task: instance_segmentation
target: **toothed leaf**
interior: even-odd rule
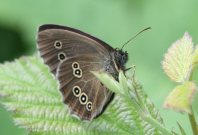
[[[166,108],[173,109],[177,111],[182,112],[191,113],[191,109],[192,101],[193,97],[197,91],[197,88],[195,83],[188,81],[183,84],[176,86],[173,90],[168,96],[165,101],[164,106]]]
[[[194,56],[193,52],[194,50],[192,39],[188,33],[185,33],[183,37],[179,40],[174,43],[173,44],[168,50],[168,51],[165,55],[164,59],[162,62],[162,66],[164,70],[164,71],[169,77],[171,79],[176,82],[182,82],[186,81],[190,77],[190,73],[191,73]]]
[[[122,90],[125,89],[129,89],[126,85],[125,87],[127,81],[122,72],[119,79],[121,83],[118,82],[113,78],[106,74],[98,74],[98,77],[101,78],[107,87],[113,90],[116,94],[112,102],[108,106],[102,115],[90,122],[86,121],[82,121],[77,119],[71,115],[66,105],[62,103],[62,98],[61,94],[58,89],[58,84],[56,80],[50,73],[47,67],[43,63],[39,57],[35,56],[33,57],[28,57],[22,58],[13,62],[0,65],[0,88],[1,102],[8,110],[13,112],[13,118],[16,124],[28,130],[30,135],[41,134],[56,134],[60,135],[67,134],[74,135],[78,134],[87,135],[99,135],[103,134],[108,135],[114,134],[115,135],[122,135],[120,134],[129,135],[161,135],[162,133],[156,126],[149,123],[142,119],[141,115],[137,109],[135,105],[134,100],[128,95],[122,96],[129,90]],[[147,115],[153,119],[161,125],[162,123],[161,118],[153,105],[141,89],[139,89],[138,92],[144,103],[148,111]],[[128,96],[129,98],[125,98]]]

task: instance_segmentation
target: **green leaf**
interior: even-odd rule
[[[108,89],[116,93],[118,93],[124,95],[124,90],[123,90],[121,85],[111,76],[110,75],[103,72],[91,72],[108,88]]]
[[[120,72],[119,73],[119,83],[114,83],[117,81],[112,77],[109,75],[105,73],[100,73],[94,72],[94,73],[103,84],[105,84],[105,86],[114,92],[121,95],[120,96],[124,99],[124,102],[128,103],[129,106],[133,106],[134,109],[137,110],[139,116],[142,122],[143,128],[144,129],[143,133],[148,135],[150,134],[159,135],[164,134],[169,135],[173,134],[171,133],[164,127],[162,118],[161,117],[159,114],[158,110],[156,109],[154,105],[148,97],[144,92],[141,85],[134,80],[132,79],[136,79],[133,77],[127,81],[127,80],[122,71]],[[106,82],[113,82],[113,84],[116,84],[117,87],[113,88],[112,84]],[[122,85],[128,85],[128,87],[124,86]],[[118,88],[118,87],[123,89],[115,89]],[[140,132],[138,135],[141,134]]]
[[[167,108],[175,110],[181,112],[191,113],[192,110],[191,109],[192,101],[193,97],[197,91],[197,87],[195,83],[188,81],[183,84],[176,86],[170,94],[169,94],[164,103],[164,107]]]
[[[122,88],[122,90],[125,90],[125,94],[127,94],[129,90],[128,91],[127,80],[122,70],[121,72],[120,70],[119,75],[119,81],[120,85]]]
[[[72,116],[69,111],[66,105],[62,103],[62,96],[58,89],[58,84],[55,78],[50,74],[49,70],[37,56],[33,57],[28,57],[22,58],[13,62],[0,65],[0,87],[1,103],[9,110],[13,112],[13,118],[16,124],[28,130],[30,134],[34,135],[37,134],[54,134],[61,135],[66,134],[75,135],[79,134],[86,135],[99,135],[103,134],[108,135],[114,134],[115,135],[160,135],[163,133],[160,129],[164,129],[163,124],[158,112],[148,98],[144,95],[142,90],[138,90],[138,93],[142,93],[142,97],[146,107],[147,112],[145,116],[151,120],[156,124],[161,126],[159,130],[156,126],[144,120],[142,116],[137,109],[134,102],[129,95],[122,96],[124,95],[128,87],[121,85],[126,85],[126,79],[121,72],[120,81],[123,83],[119,83],[107,74],[98,74],[98,78],[103,78],[110,89],[117,93],[114,98],[102,115],[90,122],[88,121],[82,121]]]
[[[185,131],[181,125],[180,125],[178,121],[177,123],[181,133],[181,135],[186,135]]]
[[[168,50],[169,51],[165,54],[164,59],[162,62],[162,66],[164,70],[164,71],[170,78],[171,79],[176,82],[183,82],[189,79],[192,69],[193,62],[194,56],[193,51],[194,53],[194,48],[193,44],[192,39],[188,33],[185,33],[183,37],[179,40],[174,43],[173,44]]]
[[[133,90],[137,97],[135,98],[138,99],[138,103],[141,108],[141,110],[142,108],[144,113],[141,116],[143,120],[144,118],[144,126],[146,127],[150,127],[151,125],[156,128],[153,128],[152,132],[157,135],[158,134],[171,134],[163,130],[166,130],[163,124],[163,120],[159,113],[159,112],[155,107],[153,103],[151,101],[147,95],[144,91],[142,86],[138,83],[132,75],[132,76],[131,80],[127,80],[131,82],[129,87],[132,91],[132,87],[135,89]],[[150,130],[150,128],[145,128],[145,130]],[[159,128],[161,128],[160,132],[159,129]],[[149,131],[144,131],[147,132]],[[132,79],[132,83],[131,81]],[[137,109],[138,111],[138,108]]]

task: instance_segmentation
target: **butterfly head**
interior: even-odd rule
[[[124,70],[125,68],[125,66],[124,66],[128,59],[128,53],[125,51],[124,51],[121,49],[116,48],[114,52],[114,56],[116,64],[118,68],[119,69]]]

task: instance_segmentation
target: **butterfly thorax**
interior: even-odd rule
[[[125,68],[125,63],[127,62],[128,58],[128,54],[125,50],[125,53],[123,50],[116,48],[113,52],[113,57],[116,65],[118,69],[119,70],[123,70],[124,72]]]

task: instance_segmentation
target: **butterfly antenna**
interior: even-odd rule
[[[123,45],[121,49],[121,51],[124,47],[126,45],[140,34],[143,32],[148,30],[152,28],[150,27],[148,27],[144,29],[139,32],[134,36],[131,38],[125,43]]]

